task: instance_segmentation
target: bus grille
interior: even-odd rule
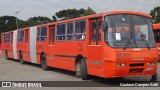
[[[131,74],[134,73],[142,73],[144,69],[142,68],[133,68],[129,70],[129,74],[130,72]]]
[[[128,66],[132,67],[143,66],[144,66],[144,63],[137,63],[135,64],[131,64]]]

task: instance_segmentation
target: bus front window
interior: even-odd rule
[[[109,30],[105,31],[105,39],[109,46],[114,47],[118,47],[122,48],[125,47],[134,48],[138,48],[155,47],[154,39],[153,38],[151,24],[151,20],[149,18],[141,16],[135,15],[123,14],[121,15],[110,15],[105,17],[105,22],[109,23],[108,24],[108,29]]]

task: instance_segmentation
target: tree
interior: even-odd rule
[[[51,22],[51,19],[47,18],[49,17],[37,16],[39,17],[34,17],[30,18],[26,21],[26,25],[29,26],[27,27],[34,26],[47,23]]]
[[[160,23],[160,6],[155,7],[152,11],[151,9],[150,14],[151,15],[154,23]]]
[[[16,17],[12,16],[1,16],[0,19],[0,31],[5,32],[16,29]]]
[[[0,19],[0,34],[4,32],[6,32],[17,29],[16,22],[16,17],[12,16],[1,16]],[[25,25],[26,22],[22,20],[18,19],[18,24],[19,28],[22,28],[26,27],[26,23]]]
[[[16,22],[16,17],[12,16],[1,16],[0,19],[0,35],[2,32],[6,32],[17,29]],[[26,21],[25,21],[18,19],[18,28],[21,28],[33,26],[46,23],[51,22],[51,21],[52,20],[47,17],[37,16],[39,17],[34,17],[30,18]]]
[[[91,8],[89,6],[87,10],[85,10],[84,15],[86,16],[87,15],[96,14],[96,12]]]
[[[55,17],[55,16],[60,19],[63,20],[74,18],[88,15],[94,14],[97,13],[93,10],[91,9],[93,8],[87,7],[89,8],[85,9],[82,8],[78,10],[76,9],[70,9],[62,10],[58,12],[57,12],[54,14],[56,15],[51,17]]]
[[[56,16],[54,16],[56,15],[52,16],[53,22],[56,22],[57,20]]]

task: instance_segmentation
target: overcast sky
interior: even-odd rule
[[[27,20],[29,17],[40,16],[46,16],[50,18],[57,12],[64,9],[69,9],[75,8],[77,9],[90,7],[98,13],[100,12],[104,12],[114,10],[131,10],[138,11],[146,13],[149,13],[150,11],[150,10],[159,5],[160,7],[160,0],[0,0],[0,16],[8,15],[11,16],[15,16],[15,13],[13,12],[20,11],[19,15],[18,13],[18,18],[23,20]]]

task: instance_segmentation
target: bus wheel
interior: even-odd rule
[[[21,64],[24,64],[25,63],[23,59],[23,55],[21,51],[19,54],[19,59]]]
[[[81,78],[81,69],[80,71],[81,62],[79,60],[76,64],[76,77]]]
[[[153,75],[152,76],[150,81],[154,82],[157,81],[157,73],[156,73]]]
[[[8,53],[7,49],[6,51],[5,49],[5,59],[8,60],[9,60]]]
[[[88,75],[87,74],[87,66],[84,58],[81,59],[81,63],[80,66],[81,64],[80,68],[81,72],[82,80],[89,80],[90,79]]]
[[[41,59],[41,66],[44,71],[46,71],[48,67],[47,66],[46,55],[44,54],[42,54]]]

